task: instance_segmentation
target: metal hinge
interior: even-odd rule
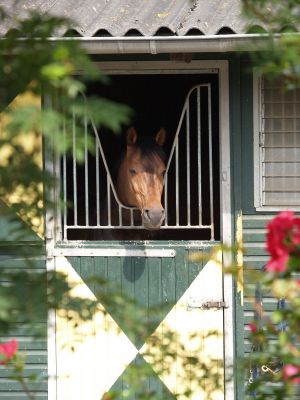
[[[198,300],[191,298],[189,298],[187,304],[187,310],[191,310],[196,308],[204,310],[211,310],[209,309],[218,310],[223,308],[227,308],[229,307],[226,302],[222,301],[223,300],[218,301],[212,300],[213,301],[209,301],[199,302]]]
[[[264,136],[263,132],[260,131],[259,134],[259,147],[264,147]]]

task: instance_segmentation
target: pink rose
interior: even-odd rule
[[[297,366],[293,364],[285,364],[283,368],[283,378],[286,380],[292,379],[292,382],[295,383],[299,384],[300,382],[300,377],[295,375],[298,375],[300,371],[300,368]]]
[[[285,254],[280,257],[276,258],[271,258],[269,262],[266,265],[266,270],[269,272],[283,272],[286,270],[288,259],[288,254]]]
[[[271,256],[271,260],[267,263],[266,268],[268,272],[284,272],[287,267],[287,263],[290,253],[294,251],[300,244],[300,218],[295,217],[293,211],[285,211],[278,214],[267,226],[267,249]]]
[[[0,356],[2,359],[0,360],[0,364],[4,365],[5,364],[14,357],[18,349],[18,344],[16,340],[14,339],[10,341],[5,343],[0,343]]]
[[[257,327],[256,325],[253,321],[249,323],[248,326],[252,334],[256,333],[257,331]]]

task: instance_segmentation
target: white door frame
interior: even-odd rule
[[[205,60],[203,61],[191,61],[191,63],[170,61],[154,61],[96,62],[97,66],[104,72],[108,74],[130,74],[134,75],[141,74],[192,74],[215,73],[219,73],[219,126],[220,148],[220,188],[221,220],[221,240],[223,244],[232,245],[232,239],[231,194],[230,143],[229,112],[229,85],[228,62],[224,60]],[[234,384],[233,380],[228,380],[231,376],[234,359],[234,328],[233,317],[234,313],[233,282],[231,275],[224,275],[223,282],[224,299],[229,307],[224,310],[224,356],[225,364],[224,368],[225,374],[225,400],[231,400],[235,398],[234,388]],[[48,400],[56,400],[56,349],[55,326],[55,317],[54,313],[49,313],[48,344]],[[55,245],[54,237],[57,232],[55,220],[49,213],[46,216],[46,237],[49,239],[46,241],[47,255],[47,269],[50,270],[54,268],[53,250]],[[46,160],[46,168],[53,171],[53,160],[51,166],[51,160]],[[224,258],[224,263],[230,263],[230,260]]]

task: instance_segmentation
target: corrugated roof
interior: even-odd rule
[[[114,37],[119,37],[132,34],[133,35],[153,36],[159,34],[176,35],[180,36],[190,34],[216,35],[220,32],[241,34],[246,33],[249,25],[241,15],[241,0],[108,0],[22,0],[17,2],[11,0],[1,3],[14,17],[25,18],[30,10],[37,10],[70,18],[74,22],[72,28],[79,34],[84,37],[104,35],[110,35]],[[0,35],[4,36],[8,30],[14,27],[14,20],[0,24]],[[58,32],[59,37],[68,34],[67,29]]]

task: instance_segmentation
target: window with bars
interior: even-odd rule
[[[265,210],[268,208],[275,211],[286,208],[295,209],[300,209],[300,89],[288,91],[284,88],[283,79],[279,78],[271,81],[261,76],[255,83],[254,90],[254,100],[255,118],[254,128],[255,132],[254,149],[254,159],[255,205],[256,208]]]

